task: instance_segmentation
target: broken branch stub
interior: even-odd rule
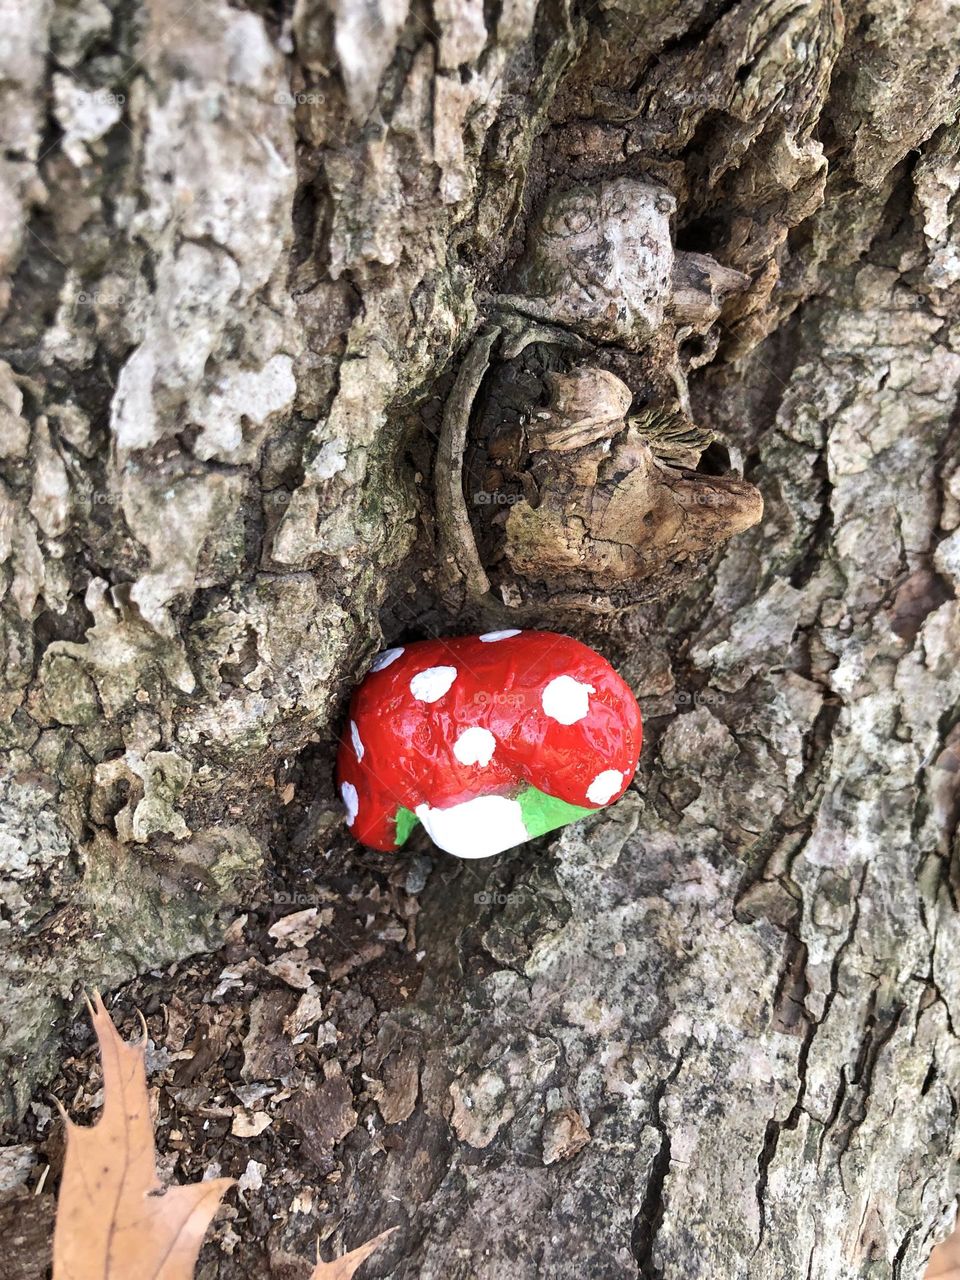
[[[762,518],[760,492],[737,475],[715,476],[698,472],[702,454],[715,437],[690,421],[685,370],[708,357],[718,338],[716,324],[726,301],[749,286],[749,277],[704,255],[674,250],[671,226],[675,197],[663,186],[626,177],[566,187],[548,194],[533,222],[524,254],[512,276],[516,292],[496,295],[493,322],[469,348],[446,404],[436,467],[437,518],[443,577],[448,596],[458,592],[462,602],[517,610],[518,620],[552,613],[601,614],[674,592],[695,575],[717,547]],[[703,351],[681,351],[681,344],[694,337]]]
[[[507,605],[572,609],[581,613],[605,613],[636,601],[663,597],[690,579],[724,541],[759,521],[763,503],[755,487],[735,475],[713,476],[696,471],[702,453],[715,438],[674,408],[649,408],[631,415],[632,388],[591,357],[580,357],[543,342],[526,347],[515,360],[495,361],[480,384],[467,440],[464,486],[471,537],[488,581]]]

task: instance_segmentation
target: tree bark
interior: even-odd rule
[[[672,245],[747,281],[686,338],[668,314],[640,348],[608,356],[659,393],[667,383],[764,496],[763,522],[736,536],[680,594],[616,610],[599,642],[638,693],[648,733],[637,785],[609,812],[458,876],[438,860],[420,900],[424,982],[409,1000],[380,1005],[348,1084],[362,1123],[338,1144],[326,1221],[348,1245],[400,1223],[366,1274],[399,1277],[915,1277],[949,1219],[960,1143],[958,775],[960,771],[960,126],[960,25],[950,0],[532,3],[299,0],[294,10],[262,4],[5,0],[0,44],[3,152],[0,168],[0,602],[3,649],[0,1026],[6,1113],[15,1119],[61,1059],[63,1025],[82,984],[109,987],[220,943],[231,918],[324,849],[343,875],[371,873],[336,823],[331,755],[349,689],[380,644],[510,617],[511,600],[459,596],[450,512],[434,510],[433,464],[451,388],[514,278],[534,213],[553,189],[630,176],[670,193]],[[596,640],[596,617],[572,611],[563,625]],[[442,456],[443,484],[457,492],[456,456]],[[208,1274],[247,1274],[225,1255]]]

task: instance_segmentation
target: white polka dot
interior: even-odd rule
[[[479,796],[449,808],[432,808],[426,804],[418,805],[415,813],[433,841],[438,847],[460,858],[470,859],[492,856],[526,841],[530,837],[523,823],[521,806],[518,801],[500,795]]]
[[[595,688],[566,675],[555,678],[548,683],[542,692],[541,701],[544,712],[551,718],[565,725],[571,725],[584,718],[589,712],[589,694],[595,692]]]
[[[498,641],[510,638],[521,633],[519,629],[506,629],[482,634],[478,637],[482,642],[489,643]]]
[[[346,823],[348,827],[352,827],[358,813],[359,805],[358,793],[356,787],[352,784],[348,782],[343,782],[340,789],[343,802],[347,812]]]
[[[414,676],[411,680],[409,685],[412,696],[417,700],[430,703],[435,702],[447,693],[457,676],[457,668],[450,666],[439,666],[425,669]]]
[[[372,663],[370,669],[371,672],[377,672],[382,670],[387,667],[399,658],[404,652],[404,647],[397,647],[385,650],[376,657]]]
[[[587,799],[592,803],[600,805],[606,804],[619,791],[622,784],[623,776],[622,771],[612,770],[605,770],[593,779],[586,792]]]
[[[454,745],[453,752],[459,762],[467,766],[477,764],[484,767],[490,762],[496,747],[496,739],[488,729],[480,727],[470,727],[461,733]]]
[[[350,731],[352,743],[358,761],[362,761],[365,751],[356,723],[352,719],[350,722]]]

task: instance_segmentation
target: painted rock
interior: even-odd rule
[[[631,690],[602,656],[574,639],[547,631],[507,631],[419,642],[381,652],[352,698],[348,728],[338,752],[337,775],[350,829],[359,842],[384,852],[399,849],[419,821],[439,848],[462,858],[488,857],[571,822],[620,798],[635,774],[642,740],[641,713]]]

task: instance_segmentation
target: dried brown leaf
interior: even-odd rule
[[[67,1145],[54,1234],[54,1280],[191,1280],[203,1238],[231,1179],[220,1179],[165,1189],[158,1182],[144,1063],[144,1043],[127,1044],[120,1038],[98,994],[88,1007],[99,1044],[103,1068],[104,1107],[98,1122],[90,1128],[78,1127],[65,1116]]]
[[[960,1280],[960,1223],[949,1237],[933,1249],[923,1280]]]
[[[380,1234],[349,1253],[328,1263],[319,1261],[309,1280],[351,1280],[359,1266],[397,1229],[393,1227]]]

